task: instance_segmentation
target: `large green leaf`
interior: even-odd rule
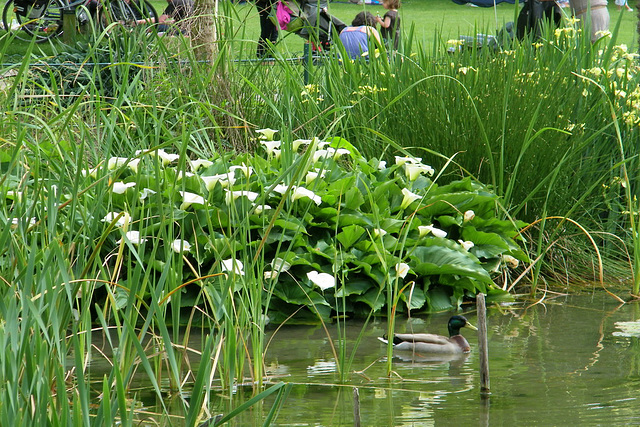
[[[427,246],[416,247],[410,255],[411,266],[417,275],[434,275],[447,274],[467,276],[486,282],[491,282],[491,279],[476,257],[460,248],[455,247],[453,243],[444,239],[428,239],[431,240],[441,240],[441,242]]]
[[[343,247],[344,250],[348,250],[364,235],[366,230],[361,226],[354,224],[343,228],[342,227],[342,231],[337,234],[336,237]]]

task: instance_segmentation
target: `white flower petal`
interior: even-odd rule
[[[166,151],[162,149],[158,149],[157,152],[157,156],[161,159],[162,163],[164,166],[177,160],[180,158],[180,154],[173,154],[165,152]]]
[[[197,159],[195,160],[190,160],[189,162],[192,172],[196,172],[201,168],[207,168],[212,165],[214,163],[210,161],[205,159]]]
[[[319,206],[322,202],[320,196],[318,196],[310,190],[307,189],[302,187],[295,187],[293,191],[291,196],[293,201],[294,200],[298,200],[297,199],[305,197],[310,199],[311,200]]]
[[[335,287],[336,283],[335,284],[335,279],[332,275],[325,273],[320,273],[316,271],[312,271],[307,273],[308,280],[309,279],[322,290],[324,290]]]
[[[180,207],[181,210],[186,210],[189,206],[193,204],[204,205],[206,200],[201,196],[195,193],[179,191],[183,199],[183,201]]]
[[[108,212],[105,216],[104,218],[100,221],[109,223],[113,222],[116,218],[118,218],[117,223],[116,221],[115,226],[120,227],[122,227],[129,223],[130,219],[130,215],[126,212],[122,213],[122,216],[118,217],[121,214],[117,212]]]
[[[185,240],[179,239],[175,239],[171,244],[171,246],[172,250],[176,253],[189,252],[191,246],[189,242]]]
[[[460,239],[459,238],[458,242],[464,249],[464,250],[468,251],[472,248],[474,247],[474,243],[471,241],[464,241]]]
[[[113,182],[112,192],[118,194],[123,194],[128,188],[133,187],[137,184],[134,182],[125,183],[121,182]]]
[[[126,233],[125,234],[125,238],[135,245],[139,245],[146,241],[147,239],[141,237],[140,233],[137,231],[133,230]],[[123,239],[119,239],[117,243],[119,244],[122,243]]]
[[[401,209],[405,209],[412,203],[417,200],[421,199],[421,196],[411,192],[411,191],[406,188],[403,188],[402,191],[403,196],[403,200],[401,203]]]
[[[410,266],[408,264],[404,263],[399,263],[395,265],[395,268],[397,276],[404,279],[410,270]]]
[[[407,163],[414,164],[419,163],[423,160],[422,159],[417,157],[411,157],[395,156],[395,159],[396,165],[401,166],[406,164]]]
[[[464,212],[464,217],[463,221],[466,222],[468,222],[474,219],[475,217],[475,212],[472,210],[466,210],[468,211]]]
[[[148,188],[145,188],[140,192],[139,197],[140,201],[142,201],[150,197],[154,194],[156,194],[156,191],[153,190]]]
[[[235,273],[236,274],[240,275],[244,275],[243,264],[241,261],[231,258],[232,259],[222,260],[221,265],[222,271]]]
[[[256,130],[257,133],[261,134],[259,138],[261,139],[265,139],[269,141],[273,140],[274,135],[279,131],[277,130],[276,130],[268,128],[266,128],[262,129]]]

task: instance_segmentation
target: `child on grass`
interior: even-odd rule
[[[398,15],[398,9],[400,6],[400,0],[382,0],[383,7],[387,10],[383,18],[377,17],[376,20],[381,26],[380,33],[388,48],[392,48],[393,50],[397,50],[400,37],[400,18]]]

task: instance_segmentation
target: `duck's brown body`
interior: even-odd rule
[[[460,328],[467,326],[473,329],[477,329],[462,316],[454,316],[449,320],[448,327],[450,335],[449,337],[433,334],[395,334],[393,338],[393,345],[395,349],[403,351],[410,351],[423,354],[442,355],[447,355],[464,354],[470,352],[470,346],[468,342],[460,333]],[[386,336],[379,339],[386,344],[388,341]]]

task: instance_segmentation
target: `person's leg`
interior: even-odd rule
[[[260,0],[255,3],[259,14],[260,27],[261,29],[257,47],[257,57],[265,57],[268,52],[268,42],[275,44],[278,37],[278,29],[269,16],[271,12],[272,0]]]

